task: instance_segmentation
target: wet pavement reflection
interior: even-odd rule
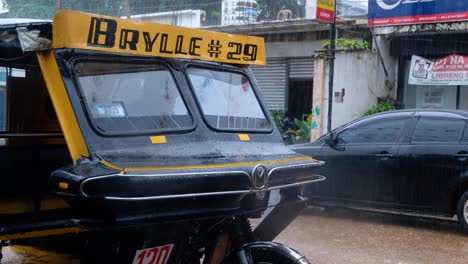
[[[61,264],[79,264],[80,260],[70,254],[47,250],[41,247],[36,246],[18,245],[14,245],[9,247],[5,247],[3,250],[4,257],[1,262],[3,264],[42,264],[46,263]]]
[[[393,264],[436,264],[440,263],[461,264],[468,264],[468,237],[461,234],[457,223],[453,221],[429,219],[345,209],[325,209],[310,207],[285,230],[278,236],[277,241],[291,246],[307,256],[312,263],[325,264],[343,263],[358,264],[384,263]],[[51,245],[38,244],[16,244],[11,247],[6,247],[3,252],[5,257],[1,263],[23,263],[27,264],[50,263],[79,263],[78,256],[64,253],[79,246],[70,242],[66,249],[53,251],[44,249]]]
[[[387,263],[403,264],[438,263],[464,264],[468,263],[468,236],[462,235],[456,221],[438,220],[380,213],[359,211],[346,209],[331,209],[325,210],[318,208],[309,208],[299,217],[277,238],[278,242],[286,243],[306,255],[312,263],[358,263],[362,264]]]

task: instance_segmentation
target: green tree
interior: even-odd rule
[[[56,4],[55,0],[43,0],[39,1],[35,0],[7,0],[2,2],[4,2],[9,10],[8,15],[9,17],[22,18],[47,19],[52,18],[55,13],[55,4]]]
[[[195,9],[202,10],[206,11],[206,21],[208,25],[219,25],[221,21],[221,0],[216,1],[210,0],[180,0],[176,1],[172,0],[162,0],[158,1],[150,0],[131,0],[131,9],[132,14],[140,14],[162,12],[183,10],[190,9]]]
[[[129,0],[130,5],[131,15],[171,11],[175,11],[187,9],[198,9],[206,11],[206,19],[208,25],[219,25],[221,21],[221,1],[205,0],[161,0],[157,1],[153,0]],[[8,17],[45,19],[51,19],[56,12],[56,0],[0,0],[4,2],[9,9]],[[125,0],[62,0],[62,9],[68,9],[119,17],[125,15]]]
[[[9,10],[8,15],[9,17],[24,18],[47,19],[51,19],[56,12],[56,0],[2,0]],[[100,1],[92,0],[62,0],[62,8],[67,9],[76,10],[114,16],[122,16],[124,12],[124,0],[104,0]]]
[[[75,10],[94,13],[105,15],[114,16],[125,16],[125,8],[124,10],[125,0],[102,0],[98,1],[94,0],[62,0],[63,4],[63,9]]]

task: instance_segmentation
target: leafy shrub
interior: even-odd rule
[[[285,111],[281,109],[282,110],[270,110],[274,119],[275,123],[278,128],[285,143],[289,143],[289,138],[288,131],[292,125],[292,123],[288,116],[287,116]]]
[[[382,102],[378,103],[367,110],[364,114],[364,116],[368,116],[374,114],[387,111],[396,110],[396,107],[394,103],[390,101],[384,101],[386,102]]]
[[[350,50],[352,51],[361,50],[369,50],[369,44],[367,41],[363,40],[359,40],[343,38],[339,38],[336,43],[337,47],[343,48],[342,49],[342,53],[346,52]]]
[[[345,53],[349,51],[369,50],[370,48],[369,42],[365,41],[366,40],[361,40],[342,38],[338,38],[336,41],[336,45],[337,49],[341,49],[341,53]],[[322,48],[326,50],[318,51],[315,55],[316,58],[325,59],[330,59],[330,55],[329,52],[331,45],[330,41],[328,40],[323,42]]]
[[[311,136],[312,114],[304,114],[301,120],[294,118],[294,124],[296,127],[296,129],[289,129],[288,132],[290,135],[290,139],[292,144],[294,144],[305,143],[310,142]]]

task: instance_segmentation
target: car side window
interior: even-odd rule
[[[398,141],[398,137],[407,119],[400,117],[398,118],[389,118],[377,119],[371,120],[362,124],[357,125],[344,130],[337,137],[337,144],[369,144],[382,143],[384,144],[395,143]]]
[[[468,143],[468,122],[467,125],[465,127],[464,132],[462,138],[462,142],[464,143]]]
[[[6,131],[6,109],[7,107],[6,102],[7,104],[6,97],[6,85],[2,85],[0,81],[0,132],[2,132]]]
[[[459,143],[464,129],[466,125],[466,121],[461,119],[449,118],[439,118],[421,117],[418,121],[411,142],[414,143]]]

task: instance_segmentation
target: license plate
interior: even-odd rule
[[[167,244],[169,245],[164,245],[162,246],[137,250],[133,261],[132,264],[167,264],[173,247],[175,245],[171,244]]]

